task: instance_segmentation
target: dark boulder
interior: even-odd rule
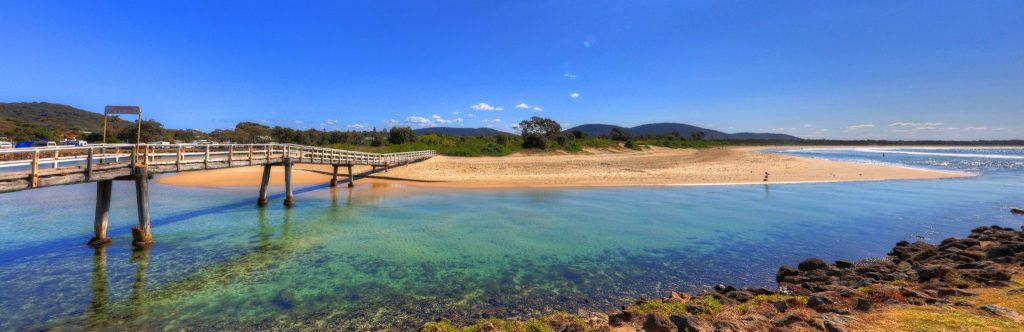
[[[786,265],[782,265],[778,270],[776,280],[778,282],[784,281],[786,277],[799,275],[799,271],[793,267]]]
[[[952,271],[952,268],[944,265],[928,265],[921,268],[917,271],[919,281],[923,282],[928,281],[932,279],[940,279]]]
[[[798,264],[798,269],[801,271],[810,271],[828,269],[828,264],[822,260],[818,258],[811,258],[803,261]]]
[[[809,296],[807,300],[807,306],[815,310],[820,311],[828,311],[835,302],[832,298],[826,295],[822,294],[814,294]]]
[[[701,330],[695,323],[695,319],[692,317],[676,315],[673,315],[668,318],[671,323],[674,324],[679,332],[696,332]]]
[[[868,300],[864,298],[860,298],[855,302],[854,307],[855,310],[863,311],[867,311],[870,310],[872,303]]]
[[[609,324],[613,326],[620,326],[631,322],[637,317],[632,311],[624,310],[619,312],[609,315]]]
[[[727,297],[737,301],[741,303],[745,303],[754,297],[754,294],[748,291],[740,290],[735,291],[731,291],[724,295]]]
[[[660,315],[652,314],[648,314],[643,324],[643,330],[651,332],[674,332],[678,331],[676,325],[667,317]]]
[[[735,287],[731,286],[721,285],[723,284],[719,284],[713,287],[713,289],[720,294],[725,294],[736,290]]]
[[[1012,248],[1005,246],[995,246],[989,248],[986,252],[986,259],[993,259],[1003,257],[1011,257],[1015,254]]]
[[[854,267],[854,263],[848,261],[842,260],[836,260],[835,262],[835,266],[842,269],[847,269],[852,268]]]

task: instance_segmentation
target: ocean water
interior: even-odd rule
[[[154,247],[144,251],[131,251],[129,229],[136,221],[132,184],[115,182],[110,231],[115,242],[100,250],[83,244],[91,237],[95,190],[91,184],[47,188],[0,195],[0,306],[0,330],[53,329],[251,329],[255,328],[404,330],[441,318],[463,323],[490,316],[535,315],[545,311],[608,310],[643,296],[664,296],[669,290],[696,291],[715,283],[773,287],[776,267],[810,257],[850,260],[881,256],[898,240],[937,242],[948,236],[962,236],[978,225],[1020,226],[1024,218],[1009,214],[1008,207],[1024,205],[1024,149],[797,149],[772,152],[821,158],[895,164],[976,173],[976,177],[962,179],[810,184],[524,190],[456,190],[360,186],[354,189],[313,186],[298,189],[295,209],[284,209],[279,193],[268,208],[255,207],[256,188],[201,189],[151,184]]]

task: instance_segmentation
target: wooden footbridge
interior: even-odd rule
[[[354,179],[352,167],[360,165],[373,167],[373,171],[409,164],[434,157],[434,151],[420,151],[380,154],[289,144],[178,144],[156,145],[106,144],[83,147],[73,146],[8,149],[0,149],[0,193],[61,185],[89,182],[97,182],[97,194],[94,224],[95,234],[88,244],[101,245],[111,241],[106,235],[113,180],[130,180],[135,182],[139,225],[132,228],[133,245],[142,246],[152,243],[149,210],[148,181],[154,174],[242,167],[263,165],[263,172],[257,205],[265,207],[268,203],[267,192],[272,166],[283,166],[285,179],[285,206],[293,207],[292,174],[293,165],[298,163],[328,165],[333,167],[331,186],[336,187],[339,167],[347,166],[348,186],[352,188]]]

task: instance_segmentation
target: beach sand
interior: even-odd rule
[[[516,154],[503,157],[460,157],[438,156],[422,162],[375,173],[369,177],[356,179],[356,184],[396,184],[416,186],[453,188],[530,188],[695,185],[764,183],[765,172],[769,172],[768,183],[784,183],[953,178],[971,176],[966,174],[916,169],[895,166],[833,161],[773,154],[758,152],[756,147],[735,147],[700,149],[671,149],[654,147],[643,151],[622,150],[586,151],[579,153]],[[196,172],[188,172],[159,178],[159,182],[171,185],[203,187],[258,186],[261,178],[262,167],[246,167]],[[295,185],[329,183],[331,166],[297,164],[294,176]],[[281,167],[274,167],[271,184],[280,184],[284,181]],[[355,173],[368,171],[370,167],[355,167]],[[339,174],[339,181],[346,179],[347,175]],[[346,172],[343,166],[338,172]]]

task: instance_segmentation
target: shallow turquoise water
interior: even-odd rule
[[[83,244],[91,236],[95,186],[87,185],[65,186],[0,195],[0,277],[5,292],[0,292],[0,329],[91,328],[321,328],[404,329],[441,318],[465,322],[487,316],[535,314],[534,310],[610,309],[641,296],[661,296],[669,290],[695,290],[714,283],[772,287],[777,265],[794,263],[805,257],[856,259],[884,255],[895,241],[908,240],[938,241],[947,236],[961,236],[977,225],[1020,226],[1022,218],[1007,213],[1008,206],[1024,205],[1024,178],[1015,161],[978,157],[888,154],[883,161],[874,151],[831,151],[823,152],[787,152],[828,158],[897,163],[978,172],[983,175],[970,179],[796,185],[535,190],[440,190],[358,187],[353,190],[317,186],[300,189],[295,209],[285,210],[277,196],[268,209],[255,208],[255,189],[197,189],[152,184],[154,236],[157,242],[150,251],[131,252],[129,228],[136,222],[133,189],[129,183],[115,183],[111,222],[112,245],[98,252]],[[922,165],[920,158],[946,159],[947,164]],[[1024,156],[1020,149],[1002,153]]]

